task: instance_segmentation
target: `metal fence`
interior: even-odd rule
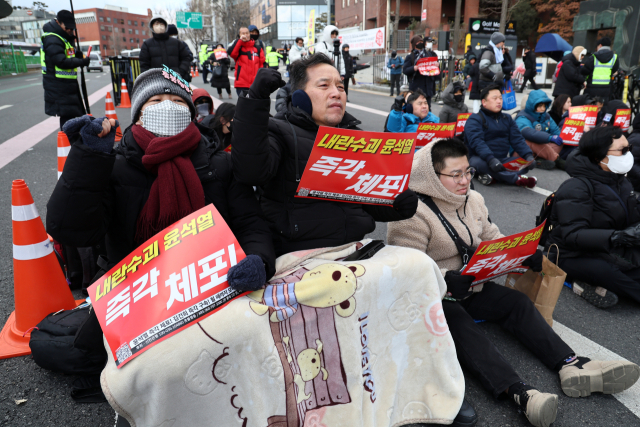
[[[0,76],[8,75],[27,72],[27,64],[24,53],[19,48],[15,49],[12,43],[9,47],[4,47],[0,48]]]
[[[128,92],[132,93],[133,84],[135,80],[141,72],[140,67],[139,58],[135,57],[124,57],[118,56],[116,57],[109,57],[109,61],[114,98],[114,105],[119,105],[121,101],[121,88],[122,80],[124,79]]]

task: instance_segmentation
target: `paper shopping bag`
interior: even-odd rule
[[[507,286],[520,291],[527,295],[551,327],[553,324],[552,315],[564,283],[567,274],[557,266],[558,257],[555,264],[546,257],[548,256],[543,256],[542,267],[542,271],[538,273],[530,269],[517,280],[507,280]]]

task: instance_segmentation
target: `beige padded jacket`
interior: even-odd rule
[[[470,246],[477,247],[480,242],[503,237],[497,226],[490,222],[484,199],[478,192],[472,190],[465,196],[455,194],[446,189],[435,172],[432,161],[431,144],[416,152],[412,166],[409,188],[416,192],[431,196],[442,213],[453,226],[461,238]],[[449,270],[459,270],[463,263],[454,243],[439,219],[427,205],[420,201],[415,215],[410,219],[388,223],[387,239],[389,244],[412,248],[425,252],[437,263],[443,275]]]

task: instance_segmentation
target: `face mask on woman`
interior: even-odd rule
[[[397,54],[398,53],[392,53],[391,56],[392,58],[396,58]]]
[[[422,42],[416,44],[416,49],[421,50],[424,48],[424,43]]]
[[[197,113],[198,116],[204,116],[202,117],[209,115],[209,104],[205,103],[201,104],[196,105]]]
[[[142,113],[141,121],[143,127],[155,135],[162,137],[174,136],[185,130],[191,122],[191,114],[188,107],[179,105],[169,100],[157,104],[147,106]]]
[[[628,152],[621,156],[617,156],[607,155],[608,161],[607,166],[613,173],[620,174],[625,174],[630,171],[634,164],[634,158],[632,152]]]
[[[454,100],[457,102],[462,102],[464,98],[464,95],[460,94],[456,94],[455,96],[454,94]]]

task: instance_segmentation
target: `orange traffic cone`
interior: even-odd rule
[[[199,77],[199,71],[197,67],[195,70],[195,77]]]
[[[117,108],[131,108],[131,104],[126,84],[124,78],[122,79],[121,88],[121,95],[120,104]]]
[[[48,238],[28,187],[23,180],[13,180],[12,187],[13,256],[14,274],[14,294],[15,310],[10,316],[0,334],[0,359],[30,354],[29,342],[30,330],[51,313],[64,309],[72,309],[77,306],[53,250],[53,245]]]
[[[63,171],[64,166],[68,155],[70,150],[70,143],[67,136],[64,132],[58,131],[57,145],[58,167],[58,179],[59,179]]]
[[[106,106],[105,107],[105,114],[107,118],[112,119],[118,120],[113,101],[111,97],[110,92],[107,92],[105,102]],[[116,134],[115,141],[117,142],[121,141],[122,137],[122,131],[119,125],[116,130]]]

